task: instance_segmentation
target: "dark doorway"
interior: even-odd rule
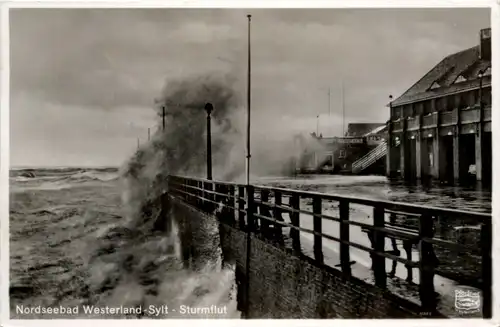
[[[408,153],[408,157],[409,157],[407,170],[405,173],[409,178],[409,179],[413,180],[417,178],[417,160],[420,158],[417,158],[417,148],[416,150],[417,144],[416,139],[411,139],[407,142],[408,148],[409,146]]]
[[[487,185],[491,184],[492,178],[492,133],[490,132],[485,132],[483,135],[483,144],[482,148],[483,156],[483,163],[482,161],[483,169],[483,182]]]
[[[470,179],[475,179],[475,175],[469,174],[469,169],[471,165],[475,165],[475,134],[464,134],[460,136],[459,142],[460,146],[459,150],[459,154],[460,160],[459,158],[460,181],[470,181]]]
[[[391,165],[390,169],[391,177],[395,177],[399,175],[400,167],[400,158],[401,156],[400,151],[400,146],[399,144],[395,146],[390,148],[391,152],[391,156],[390,158],[391,160],[390,165]]]
[[[440,175],[442,176],[441,180],[448,182],[453,182],[454,177],[453,152],[453,136],[441,136],[441,147],[440,152],[442,157],[441,158],[444,162],[442,163]]]
[[[421,161],[422,169],[422,177],[426,179],[430,178],[432,176],[433,162],[432,158],[433,156],[433,139],[431,138],[426,138],[421,141],[422,143],[423,141],[421,157],[422,163]]]

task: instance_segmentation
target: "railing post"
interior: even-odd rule
[[[235,212],[236,213],[235,207],[236,209],[235,192],[235,186],[231,184],[228,188],[228,197],[227,201],[228,207],[228,215],[230,218],[231,222],[231,226],[234,226],[236,218]]]
[[[374,253],[372,257],[373,263],[373,267],[375,279],[375,285],[382,288],[386,288],[387,279],[386,272],[386,258]],[[374,230],[374,250],[381,253],[385,253],[385,236],[384,232],[379,230]],[[381,207],[374,207],[373,213],[374,219],[374,226],[377,228],[383,228],[385,224],[384,213],[384,209]]]
[[[488,319],[492,318],[492,255],[491,257],[492,249],[492,227],[491,222],[485,222],[481,228],[481,241],[482,263],[482,280],[483,302],[482,312],[483,314],[483,318]]]
[[[213,185],[211,181],[207,181],[206,184],[206,188],[209,192],[207,195],[207,212],[211,213],[212,212],[214,207],[214,203],[212,202],[215,198],[213,194],[211,193],[210,192],[213,191],[214,189]]]
[[[348,223],[349,219],[349,201],[340,201],[339,205],[339,209],[340,223],[339,221],[340,229],[340,233],[339,233],[341,241],[340,245],[340,254],[341,268],[344,276],[351,276],[350,255],[350,248],[348,244],[342,242],[349,242],[350,238],[350,227]]]
[[[246,226],[245,219],[245,190],[244,186],[239,186],[238,189],[238,216],[239,226],[240,230],[245,230]]]
[[[274,191],[274,199],[275,199],[274,203],[275,205],[273,215],[275,220],[280,221],[284,221],[282,217],[282,210],[278,207],[282,205],[282,196],[281,192],[277,191]],[[275,240],[279,242],[281,244],[283,240],[282,225],[276,223],[274,227],[274,234]]]
[[[291,228],[290,232],[290,236],[292,239],[292,244],[293,250],[299,253],[300,253],[301,249],[300,238],[299,230],[295,229],[296,228]],[[295,210],[300,210],[300,198],[298,194],[293,194],[290,198],[290,207]],[[300,213],[298,212],[291,212],[290,215],[291,224],[296,227],[300,227]]]
[[[420,278],[419,289],[420,299],[422,304],[422,308],[427,314],[434,313],[436,309],[437,301],[434,286],[434,279],[435,257],[432,244],[427,242],[424,238],[432,238],[434,233],[433,230],[433,221],[432,216],[428,214],[425,214],[420,217],[419,226],[419,234],[420,238],[419,245],[419,254],[420,258],[419,269]]]
[[[256,227],[254,214],[256,208],[254,198],[255,194],[253,185],[248,185],[246,186],[247,196],[247,208],[246,212],[247,216],[247,227],[249,232],[255,232]]]
[[[313,218],[314,232],[318,234],[314,234],[314,253],[315,259],[318,263],[323,264],[324,262],[324,258],[322,248],[323,250],[322,241],[322,218],[318,215],[322,215],[322,199],[318,196],[313,196],[313,212],[314,216]]]
[[[197,187],[197,191],[196,189],[195,193],[197,197],[196,200],[196,207],[199,209],[201,206],[201,201],[200,199],[201,195],[201,191],[199,190],[200,186],[200,181],[195,181],[195,186]]]
[[[191,180],[189,180],[187,184],[190,187],[187,187],[187,190],[189,194],[189,204],[194,205],[195,205],[195,198],[194,194],[195,194],[194,190],[191,188],[195,182]]]
[[[267,217],[270,217],[270,211],[267,204],[264,204],[264,202],[269,202],[269,191],[264,189],[260,189],[261,199],[261,203],[259,211],[260,215]],[[268,220],[262,219],[260,221],[260,226],[262,235],[267,238],[269,235],[269,230],[270,224]]]

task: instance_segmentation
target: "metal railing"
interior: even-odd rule
[[[453,111],[449,111],[447,112],[441,112],[439,113],[441,117],[441,125],[452,125],[457,123],[457,122],[454,118],[454,113]]]
[[[271,242],[282,246],[284,242],[283,230],[288,227],[293,251],[301,253],[301,233],[313,236],[314,262],[324,266],[323,241],[334,241],[339,246],[340,270],[345,277],[351,276],[351,249],[357,249],[370,254],[376,287],[387,288],[386,259],[393,260],[393,270],[397,262],[403,263],[408,271],[408,277],[411,281],[413,268],[419,270],[419,292],[422,308],[430,312],[435,312],[437,304],[434,282],[435,273],[447,277],[445,269],[440,267],[436,260],[435,247],[477,256],[480,263],[472,266],[481,268],[472,279],[481,283],[470,285],[482,289],[483,297],[483,318],[491,317],[491,232],[491,215],[487,214],[429,207],[392,202],[263,186],[244,185],[240,184],[174,176],[168,176],[168,194],[203,211],[218,215],[221,222],[240,229],[260,236]],[[480,240],[478,244],[466,245],[459,241],[446,239],[444,231],[436,234],[436,222],[440,223],[438,230],[441,230],[445,220],[449,221],[463,219],[480,225]],[[372,213],[370,221],[360,221],[353,218],[350,213],[351,206],[371,206]],[[410,244],[410,251],[406,251],[406,259],[399,255],[398,251],[386,251],[386,238],[392,240],[393,247],[396,240],[403,240],[404,244]],[[361,228],[369,237],[372,243],[368,246],[351,239],[351,226]],[[329,235],[322,226],[337,222],[336,236]],[[337,204],[337,215],[327,213],[323,205],[332,202]],[[412,217],[414,223],[408,224],[394,221],[396,216]],[[418,246],[418,261],[412,261],[411,245]],[[452,270],[456,271],[460,269],[455,266]]]
[[[422,118],[422,128],[429,127],[433,127],[437,125],[437,119],[436,121],[437,115],[433,114],[429,114],[431,115],[424,115]]]
[[[361,158],[355,161],[352,165],[352,173],[358,173],[362,171],[367,168],[381,158],[387,154],[387,142],[385,141],[379,145],[364,156]]]
[[[422,115],[422,126],[419,126],[417,116],[407,118],[407,130],[414,130],[420,128],[436,127],[437,123],[437,117],[436,113],[438,113],[440,117],[440,126],[456,125],[460,119],[460,123],[475,123],[480,121],[480,116],[479,114],[480,108],[478,104],[465,108],[456,108],[451,111],[445,111],[435,112],[430,115]],[[483,121],[487,122],[491,121],[491,112],[492,108],[490,104],[483,107]],[[393,129],[393,131],[397,132],[402,130],[401,118],[392,117]]]
[[[462,110],[460,112],[460,117],[461,123],[471,123],[479,121],[479,108],[470,108],[472,109]]]

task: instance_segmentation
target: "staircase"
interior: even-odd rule
[[[356,161],[352,165],[352,173],[357,174],[364,170],[376,162],[387,154],[387,145],[386,141],[384,141],[364,156]]]

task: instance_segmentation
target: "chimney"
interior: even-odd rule
[[[481,29],[480,34],[479,54],[479,58],[483,60],[491,61],[491,28]]]

